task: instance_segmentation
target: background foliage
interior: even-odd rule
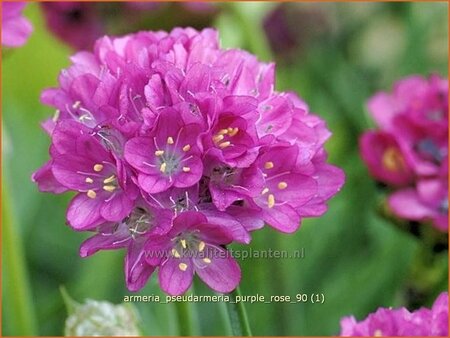
[[[379,89],[388,90],[396,79],[411,74],[447,73],[448,30],[447,3],[322,3],[318,4],[288,4],[303,12],[312,10],[325,20],[323,30],[318,33],[316,27],[323,21],[307,20],[298,32],[304,36],[300,46],[287,57],[277,54],[277,89],[296,90],[310,105],[311,109],[327,121],[333,135],[327,145],[331,162],[345,169],[347,180],[344,189],[331,201],[329,211],[324,217],[304,221],[301,229],[293,235],[280,234],[268,228],[253,235],[252,249],[295,250],[304,248],[304,259],[269,260],[255,259],[240,262],[243,273],[241,287],[243,295],[289,295],[293,297],[298,293],[324,293],[325,304],[246,304],[254,335],[331,335],[339,333],[339,321],[342,316],[352,314],[360,319],[380,306],[399,306],[404,304],[403,290],[418,246],[418,240],[398,230],[377,215],[376,210],[381,195],[358,156],[357,142],[360,132],[372,126],[363,105],[369,96]],[[2,52],[3,173],[2,313],[3,335],[62,335],[66,312],[59,288],[62,284],[78,302],[86,298],[101,299],[119,303],[129,292],[125,290],[122,270],[123,256],[121,252],[101,252],[88,259],[80,259],[77,250],[84,236],[64,225],[66,206],[71,196],[40,194],[30,179],[31,173],[47,160],[49,140],[38,124],[53,112],[38,101],[42,88],[56,85],[58,72],[69,64],[68,57],[72,51],[53,37],[45,28],[38,3],[32,3],[24,13],[32,20],[35,30],[28,43],[22,48]],[[227,5],[213,23],[220,30],[223,46],[246,48],[268,61],[271,57],[261,26],[262,19],[275,5],[270,3],[236,3]],[[136,303],[146,335],[177,334],[177,325],[172,304]],[[229,335],[224,304],[190,303],[198,322],[197,333],[208,335]],[[153,276],[140,295],[161,294]],[[194,283],[195,294],[211,294],[201,283]],[[444,279],[435,294],[447,288],[448,280]],[[444,270],[449,268],[445,257]]]

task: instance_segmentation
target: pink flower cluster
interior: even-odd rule
[[[411,312],[404,308],[394,309],[379,308],[376,312],[369,315],[365,320],[358,322],[353,316],[345,317],[341,320],[341,336],[436,336],[448,337],[448,292],[443,292],[436,300],[431,309],[424,308]]]
[[[58,88],[44,90],[41,101],[57,109],[55,116],[42,124],[51,137],[50,160],[32,176],[41,191],[60,193],[67,191],[78,192],[68,207],[67,221],[74,230],[95,232],[93,236],[82,244],[80,254],[84,257],[104,249],[126,248],[125,269],[127,287],[131,290],[140,290],[154,270],[158,268],[160,287],[172,296],[182,294],[189,288],[195,273],[211,288],[219,292],[231,292],[240,281],[240,269],[235,260],[227,254],[225,245],[235,242],[249,244],[251,232],[263,227],[265,223],[282,232],[291,233],[298,229],[302,218],[322,215],[327,209],[326,203],[343,186],[344,176],[341,170],[328,164],[324,144],[330,134],[322,120],[309,112],[305,103],[293,93],[274,91],[274,65],[262,63],[245,51],[219,48],[217,32],[208,28],[202,31],[177,28],[170,32],[142,32],[118,38],[105,37],[97,41],[93,52],[80,52],[71,57],[72,65],[61,72]]]
[[[396,84],[392,93],[379,93],[370,99],[368,107],[379,128],[378,130],[368,131],[360,138],[360,146],[362,157],[367,165],[371,175],[394,190],[388,199],[389,206],[395,215],[404,219],[416,221],[431,221],[435,227],[443,231],[448,231],[448,80],[435,75],[427,79],[419,76],[411,76],[400,81]]]

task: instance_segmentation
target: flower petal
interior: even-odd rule
[[[170,295],[176,296],[181,295],[187,291],[191,285],[193,280],[194,270],[194,266],[192,260],[188,258],[183,258],[177,259],[171,257],[159,267],[159,283],[162,290]]]
[[[224,293],[228,293],[235,289],[239,283],[241,278],[241,272],[239,266],[236,261],[232,258],[227,250],[215,246],[207,245],[205,249],[205,254],[203,258],[199,257],[195,258],[195,270],[199,277],[212,289],[217,292]],[[206,257],[207,262],[204,261]]]
[[[76,230],[86,230],[94,228],[105,221],[101,216],[100,211],[101,206],[103,202],[101,199],[97,198],[92,199],[87,196],[83,193],[80,193],[73,198],[69,205],[67,212],[67,218],[69,225],[73,227]]]

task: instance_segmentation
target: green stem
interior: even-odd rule
[[[227,307],[232,331],[234,336],[252,336],[252,335],[246,311],[243,302],[236,302],[236,298],[241,296],[240,288],[238,287],[230,294],[231,298],[230,302],[227,303]]]
[[[8,313],[11,326],[14,330],[10,335],[19,336],[33,336],[37,335],[36,323],[29,281],[23,249],[22,241],[18,233],[18,225],[14,217],[9,198],[10,197],[5,186],[5,182],[3,182],[2,196],[3,248],[3,269],[5,282],[9,290],[5,294],[5,301],[8,305]]]
[[[179,301],[181,302],[175,302],[175,307],[177,318],[179,334],[181,336],[194,336],[194,329],[193,318],[190,310],[190,306],[189,302]]]
[[[228,10],[230,14],[234,17],[236,21],[240,26],[245,38],[245,42],[250,51],[257,55],[260,60],[265,61],[272,61],[272,53],[263,29],[261,23],[261,18],[250,14],[251,12],[240,3],[237,3],[233,1],[227,1],[222,4],[225,10]]]

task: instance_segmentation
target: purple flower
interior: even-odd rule
[[[100,250],[112,250],[122,248],[127,248],[127,254],[125,258],[125,267],[126,281],[128,289],[132,291],[137,291],[143,287],[156,267],[146,264],[144,246],[151,234],[163,234],[168,231],[171,225],[171,214],[163,210],[159,210],[151,207],[142,200],[139,200],[134,208],[128,215],[118,222],[114,222],[104,223],[96,229],[96,234],[82,243],[80,250],[80,256],[85,257],[89,256]]]
[[[233,233],[226,225],[219,226],[208,223],[207,219],[201,212],[184,212],[174,219],[172,228],[165,236],[151,236],[146,248],[148,250],[147,261],[150,265],[159,266],[159,282],[162,289],[170,295],[181,295],[190,287],[195,273],[211,288],[217,292],[226,293],[231,292],[239,283],[241,275],[239,265],[229,254],[223,246],[235,240]],[[163,252],[167,254],[162,258],[156,254]]]
[[[118,2],[114,3],[84,2],[59,1],[55,2],[42,2],[41,7],[47,27],[53,35],[76,50],[87,50],[92,48],[96,40],[105,35],[123,33],[140,30],[148,26],[149,20],[161,20],[161,15],[170,15],[172,20],[183,22],[187,26],[202,25],[202,21],[209,21],[217,11],[217,7],[212,4],[189,2],[181,4],[170,4],[175,8],[166,11],[168,5],[161,2]],[[176,13],[181,11],[183,14]]]
[[[139,171],[138,178],[139,185],[146,193],[156,193],[164,191],[171,187],[185,188],[193,185],[199,181],[203,172],[203,166],[197,145],[196,138],[200,130],[200,126],[193,124],[184,124],[180,115],[173,111],[168,110],[161,113],[156,124],[155,132],[146,137],[136,137],[127,142],[125,149],[125,157],[129,164]]]
[[[17,47],[21,46],[26,43],[27,40],[33,29],[31,23],[26,19],[22,16],[22,12],[25,6],[26,6],[26,2],[12,2],[6,1],[2,3],[2,45],[8,47]]]
[[[41,5],[48,29],[59,38],[67,43],[77,49],[86,49],[91,48],[96,39],[104,33],[103,23],[99,19],[99,14],[95,3],[81,2],[43,2]]]
[[[161,286],[168,294],[182,294],[190,286],[195,271],[213,290],[229,293],[240,281],[240,270],[235,261],[227,256],[223,246],[235,242],[249,244],[251,239],[250,232],[261,229],[265,223],[283,232],[293,232],[298,229],[303,218],[320,216],[327,210],[327,201],[339,191],[345,179],[341,170],[329,164],[323,146],[330,134],[322,120],[309,112],[307,105],[295,93],[280,93],[274,90],[274,65],[261,63],[252,55],[240,50],[223,50],[219,47],[217,31],[207,29],[200,31],[177,28],[170,32],[143,32],[118,38],[105,37],[97,41],[93,52],[79,52],[71,58],[73,64],[59,75],[59,87],[45,90],[42,95],[42,102],[57,109],[54,117],[44,122],[43,127],[51,137],[50,160],[32,176],[41,191],[57,193],[73,191],[78,193],[68,207],[67,222],[76,230],[98,233],[83,244],[80,253],[87,256],[99,250],[124,248],[126,252],[125,267],[126,282],[129,289],[135,291],[143,287],[153,271],[158,268]]]
[[[421,221],[431,221],[435,227],[443,231],[448,230],[448,167],[447,163],[448,155],[448,81],[435,75],[427,79],[417,76],[412,76],[398,82],[395,86],[392,94],[386,93],[378,93],[369,100],[368,107],[380,130],[366,132],[360,139],[361,154],[372,176],[379,181],[396,189],[388,199],[389,205],[395,215],[408,220]]]
[[[448,336],[448,292],[442,292],[431,309],[423,308],[410,313],[406,308],[394,309],[379,308],[376,312],[371,314],[361,322],[357,322],[353,316],[341,318],[341,336]]]

